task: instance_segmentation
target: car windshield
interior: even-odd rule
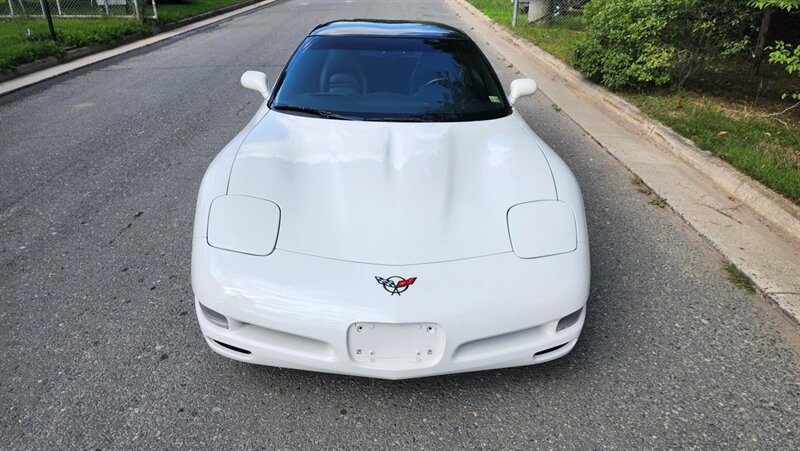
[[[439,38],[406,38],[319,36],[310,36],[304,40],[287,66],[278,83],[270,107],[275,110],[296,114],[304,114],[337,119],[426,122],[445,121],[469,121],[499,118],[510,114],[510,108],[496,75],[477,46],[470,40]]]

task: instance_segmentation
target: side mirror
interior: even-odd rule
[[[242,86],[248,89],[254,90],[260,93],[264,98],[268,98],[270,94],[267,84],[267,76],[262,72],[249,70],[243,73],[240,79]]]
[[[510,92],[508,99],[512,107],[518,98],[525,96],[533,95],[537,91],[538,87],[536,81],[532,79],[517,79],[512,81],[510,88]]]

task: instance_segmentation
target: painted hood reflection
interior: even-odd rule
[[[274,112],[268,113],[242,144],[232,169],[228,193],[255,196],[276,202],[281,207],[281,222],[277,248],[300,253],[359,262],[401,265],[460,259],[511,251],[506,222],[506,210],[516,203],[556,198],[552,175],[541,151],[512,117],[476,122],[430,123],[390,123],[319,119]]]

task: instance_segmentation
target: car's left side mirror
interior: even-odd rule
[[[512,81],[510,88],[510,93],[508,97],[509,102],[513,105],[518,98],[534,94],[538,88],[536,81],[532,79],[517,79]]]
[[[262,72],[250,70],[243,73],[240,79],[240,81],[243,87],[259,92],[266,99],[270,95],[267,83],[267,76]]]

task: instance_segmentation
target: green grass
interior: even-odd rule
[[[242,3],[246,0],[185,0],[178,2],[171,0],[175,3],[165,4],[161,4],[156,0],[159,18],[158,23],[167,23],[190,17],[239,3]]]
[[[668,205],[667,200],[659,195],[655,194],[650,200],[648,204],[656,206],[660,208],[664,208]]]
[[[54,27],[60,40],[57,44],[49,40],[49,34],[46,21],[37,19],[13,20],[0,20],[0,70],[7,70],[24,63],[48,56],[61,54],[66,48],[112,42],[132,33],[150,33],[153,28],[149,25],[126,19],[54,19]],[[28,39],[28,29],[31,34]]]
[[[62,55],[69,48],[109,43],[113,43],[127,36],[139,33],[148,35],[153,33],[156,25],[161,25],[245,1],[245,0],[186,0],[179,3],[158,5],[159,20],[146,20],[143,24],[132,18],[61,19],[54,17],[54,25],[58,38],[58,42],[50,41],[46,21],[38,18],[0,19],[0,72],[6,72],[22,64],[46,57]],[[148,6],[143,13],[150,16],[152,12]]]
[[[727,161],[739,170],[782,194],[800,205],[800,128],[796,119],[786,118],[780,119],[726,108],[726,104],[718,99],[685,92],[657,92],[649,94],[626,94],[627,98],[639,107],[643,112],[665,124],[680,134],[692,140],[702,149],[707,150]]]
[[[650,205],[656,206],[660,208],[665,208],[668,204],[667,199],[661,196],[656,193],[648,186],[644,182],[639,176],[634,174],[630,179],[631,184],[635,186],[638,191],[646,196]]]
[[[572,63],[573,59],[575,43],[582,34],[585,27],[585,21],[580,14],[563,15],[555,18],[547,23],[539,23],[528,26],[526,13],[520,12],[518,16],[517,27],[513,29],[515,33],[565,61]],[[467,0],[472,4],[497,23],[511,28],[513,8],[508,0]]]
[[[787,102],[780,100],[780,93],[798,91],[796,77],[789,76],[780,68],[765,64],[760,76],[752,75],[750,68],[751,60],[739,58],[726,61],[718,67],[710,67],[688,80],[684,91],[656,90],[645,93],[619,92],[623,97],[635,104],[646,114],[662,122],[680,134],[694,141],[701,149],[706,150],[729,162],[739,170],[785,196],[800,205],[800,114],[768,115],[786,108]],[[528,25],[526,16],[522,13],[513,32],[569,63],[573,63],[575,45],[586,26],[585,20],[579,16],[558,18],[549,24]],[[508,0],[468,0],[496,22],[511,29],[512,6]],[[664,206],[667,202],[655,198],[654,205]]]
[[[741,288],[751,293],[755,293],[755,289],[750,279],[742,272],[732,263],[726,260],[722,264],[723,268],[727,274],[729,281],[737,287]]]

